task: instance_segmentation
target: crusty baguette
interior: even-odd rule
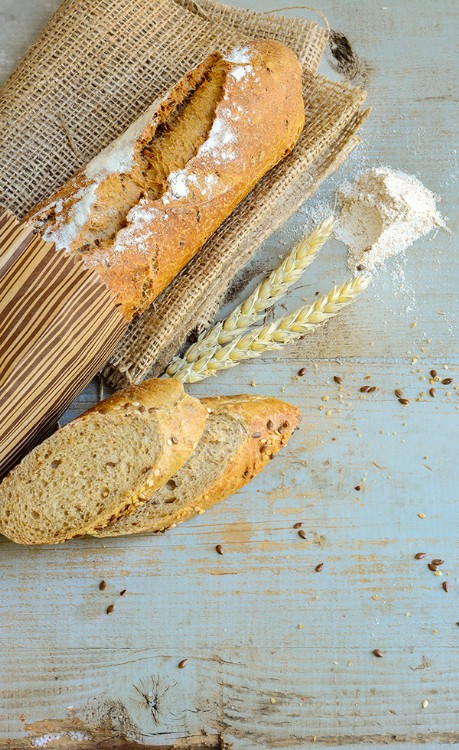
[[[207,410],[198,400],[186,394],[179,382],[172,380],[150,380],[141,385],[128,388],[105,400],[59,430],[29,454],[0,484],[0,532],[15,542],[25,544],[51,544],[88,533],[96,526],[103,526],[123,512],[147,500],[147,495],[166,482],[188,458],[196,446],[204,428]]]
[[[55,242],[57,247],[80,257],[86,266],[95,269],[114,294],[128,319],[144,310],[177,274],[264,174],[293,149],[304,125],[300,62],[291,50],[275,40],[257,40],[230,51],[225,57],[215,52],[181,80],[163,99],[159,100],[121,136],[53,195],[30,212],[26,219],[42,232],[46,240]]]
[[[160,532],[198,514],[237,491],[254,477],[280,449],[288,440],[299,421],[299,413],[296,408],[277,399],[244,395],[238,396],[201,399],[203,404],[210,411],[204,431],[196,449],[188,460],[168,482],[153,493],[149,494],[149,500],[128,515],[113,522],[103,529],[97,529],[91,534],[105,537],[144,532]]]

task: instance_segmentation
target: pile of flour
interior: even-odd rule
[[[348,247],[348,265],[353,270],[373,270],[378,266],[383,264],[386,258],[396,255],[407,248],[418,238],[429,233],[432,229],[445,226],[444,220],[436,208],[437,197],[414,177],[387,167],[377,167],[364,172],[352,183],[345,183],[337,190],[337,197],[340,208],[338,221],[335,227],[335,236]]]

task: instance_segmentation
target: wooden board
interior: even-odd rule
[[[0,747],[131,747],[130,740],[157,748],[310,748],[459,746],[458,677],[459,614],[458,545],[458,396],[455,386],[438,385],[436,399],[427,396],[430,369],[458,382],[457,168],[455,78],[455,1],[325,0],[320,4],[335,30],[345,34],[363,62],[359,65],[374,111],[363,131],[364,142],[336,177],[261,249],[251,272],[271,267],[309,220],[332,204],[336,186],[365,166],[384,163],[416,175],[443,198],[441,207],[451,231],[424,239],[376,277],[364,298],[321,331],[281,353],[240,367],[189,389],[196,394],[249,392],[278,395],[299,405],[304,415],[302,426],[287,448],[256,481],[221,506],[163,536],[107,540],[82,540],[51,548],[25,549],[0,540],[2,594],[0,601]],[[46,0],[0,0],[1,72],[6,75],[57,3]],[[343,246],[330,242],[287,301],[289,309],[347,276]],[[66,416],[66,420],[98,399],[94,383]],[[440,578],[427,569],[426,562],[437,556],[445,560]],[[398,387],[413,400],[404,408],[393,394]],[[375,384],[379,390],[367,397],[358,391],[363,384]],[[274,1],[250,0],[250,8],[275,7]],[[301,540],[292,526],[300,520],[308,538]],[[104,613],[109,603],[117,605],[112,616]],[[413,559],[419,550],[427,553],[426,560]],[[216,543],[223,544],[224,556],[215,553]],[[109,584],[103,593],[98,588],[101,578]],[[336,76],[325,60],[322,71]],[[341,393],[332,376],[343,378]],[[440,586],[447,579],[449,594]]]

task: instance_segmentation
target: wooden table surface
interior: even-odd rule
[[[456,0],[323,0],[320,5],[334,29],[345,34],[360,57],[373,114],[363,128],[363,143],[343,167],[284,229],[267,241],[257,257],[257,268],[269,268],[313,216],[318,215],[343,179],[370,165],[386,164],[415,175],[440,196],[450,230],[418,241],[404,256],[376,275],[365,297],[326,327],[276,356],[264,357],[189,389],[194,394],[250,392],[280,396],[300,406],[304,416],[301,430],[258,479],[219,507],[163,536],[106,540],[81,540],[55,547],[23,548],[0,540],[0,746],[116,747],[129,747],[124,738],[158,748],[235,748],[384,747],[459,746],[458,679],[459,614],[458,545],[458,396],[455,386],[438,385],[436,399],[426,396],[432,367],[443,377],[458,378],[457,152]],[[6,77],[56,6],[58,0],[0,0],[0,73]],[[331,241],[288,299],[289,308],[347,276],[344,247]],[[93,385],[71,411],[80,412],[97,397]],[[442,557],[443,577],[435,577],[425,562]],[[250,8],[275,8],[275,1],[250,0]],[[412,402],[404,408],[393,393],[400,387]],[[379,388],[371,397],[359,393],[363,383]],[[301,520],[308,538],[301,540],[292,526]],[[342,401],[333,375],[343,378]],[[104,609],[116,601],[116,611],[108,618]],[[419,550],[428,553],[425,561],[413,559]],[[216,555],[215,543],[223,544],[224,556]],[[109,584],[103,593],[98,588],[101,578]],[[326,60],[322,71],[335,76]],[[186,669],[176,668],[187,657]]]

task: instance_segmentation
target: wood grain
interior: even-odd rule
[[[281,396],[302,408],[304,426],[261,476],[232,499],[162,536],[106,540],[84,539],[56,547],[25,549],[0,540],[2,596],[0,600],[0,739],[26,747],[33,741],[62,748],[131,747],[135,741],[157,748],[280,748],[339,747],[405,748],[459,746],[458,685],[458,502],[459,472],[456,457],[459,400],[455,386],[438,385],[435,400],[427,395],[431,367],[459,384],[457,340],[457,239],[454,68],[456,2],[393,2],[324,0],[320,5],[335,30],[345,34],[361,58],[373,114],[364,127],[364,141],[342,169],[292,221],[265,244],[251,268],[238,280],[239,288],[255,285],[256,273],[274,266],[278,256],[333,197],[337,185],[366,165],[387,164],[416,175],[443,198],[441,208],[452,231],[419,241],[403,258],[377,275],[366,296],[327,327],[277,355],[236,368],[188,390],[195,395],[246,392]],[[289,310],[347,275],[342,245],[330,243],[286,302]],[[1,36],[11,39],[2,72],[18,58],[22,36],[37,31],[53,3],[22,0],[36,15],[19,14],[3,25]],[[67,420],[95,402],[98,386],[94,383],[66,415]],[[425,563],[437,556],[445,560],[440,578]],[[412,402],[403,408],[392,391],[400,387]],[[376,393],[364,397],[358,389],[364,384],[377,385]],[[302,520],[307,539],[301,539],[292,525]],[[333,380],[334,374],[343,378],[342,392]],[[0,9],[9,12],[12,3],[1,0]],[[424,560],[413,559],[419,550],[428,553]],[[101,578],[108,582],[105,592],[98,589]],[[104,613],[111,602],[116,604],[112,615]],[[323,72],[334,75],[326,61]],[[214,551],[222,543],[223,557]],[[449,594],[440,586],[447,579]]]

